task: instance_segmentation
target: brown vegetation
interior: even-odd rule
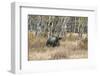
[[[28,45],[29,43],[28,48],[29,49],[28,52],[29,52],[28,56],[28,60],[47,60],[62,59],[71,59],[82,58],[86,58],[88,57],[88,53],[87,48],[88,50],[87,45],[88,47],[87,43],[88,41],[87,36],[86,38],[84,34],[82,39],[79,39],[78,34],[74,33],[68,34],[68,32],[65,39],[60,41],[60,46],[56,47],[48,47],[46,46],[46,42],[47,38],[42,36],[40,37],[36,37],[34,33],[33,32],[29,32],[28,35],[28,43],[29,41]]]

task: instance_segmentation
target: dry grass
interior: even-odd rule
[[[28,35],[28,40],[29,44],[28,42],[29,48],[41,48],[45,47],[46,40],[47,39],[41,36],[42,37],[36,37],[33,32],[29,32]]]
[[[89,39],[85,38],[81,40],[79,44],[81,49],[88,49],[88,40]]]
[[[78,34],[74,33],[71,33],[67,35],[67,39],[71,41],[74,41],[79,39]]]
[[[87,58],[88,56],[87,45],[87,41],[86,37],[81,40],[78,40],[78,35],[76,34],[71,34],[71,37],[70,36],[70,35],[68,36],[67,37],[67,38],[61,41],[60,42],[60,46],[58,47],[53,47],[55,48],[51,47],[46,47],[45,42],[46,44],[46,38],[42,37],[35,38],[37,37],[33,36],[35,35],[30,32],[29,35],[29,51],[28,60],[47,60],[62,59],[70,59],[83,58]],[[69,37],[71,38],[70,40],[69,41]]]

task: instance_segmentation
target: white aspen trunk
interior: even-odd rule
[[[75,18],[75,23],[74,32],[75,34],[76,28],[76,16]]]

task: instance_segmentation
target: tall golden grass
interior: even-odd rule
[[[62,59],[66,59],[81,58],[87,58],[88,56],[88,50],[87,52],[88,44],[88,38],[84,36],[83,38],[79,40],[78,36],[79,35],[75,33],[67,34],[65,39],[60,41],[60,46],[56,47],[47,47],[46,44],[47,37],[46,39],[45,35],[39,36],[41,37],[36,37],[34,33],[32,32],[28,32],[28,45],[29,51],[28,49],[29,54],[28,56],[28,60],[49,60]]]

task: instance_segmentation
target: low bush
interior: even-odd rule
[[[34,36],[33,32],[28,32],[28,47],[31,48],[35,40],[35,34]]]
[[[71,32],[67,38],[69,39],[67,40],[74,41],[79,39],[78,34],[72,33]]]
[[[65,51],[59,51],[55,52],[55,53],[51,55],[51,59],[63,59],[68,58],[68,56]]]
[[[79,42],[79,47],[82,49],[88,49],[88,38],[87,37],[83,39]]]
[[[29,48],[41,48],[45,47],[46,43],[46,38],[42,36],[37,37],[33,34],[35,33],[29,32],[28,35],[28,44]]]

